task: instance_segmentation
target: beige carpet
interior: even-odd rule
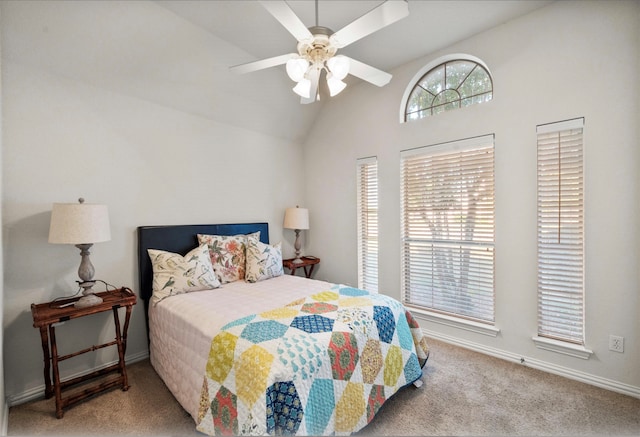
[[[412,386],[403,389],[384,405],[376,419],[358,434],[363,435],[475,435],[480,436],[511,435],[640,435],[640,400],[435,341],[430,340],[431,355],[423,377],[424,385],[418,389]],[[163,435],[180,436],[199,435],[193,421],[170,394],[146,359],[127,367],[131,388],[126,392],[115,389],[67,409],[63,419],[55,419],[54,399],[39,400],[9,408],[8,435]]]

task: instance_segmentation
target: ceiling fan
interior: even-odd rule
[[[293,89],[301,98],[301,103],[307,104],[319,100],[319,81],[322,71],[325,71],[328,88],[332,97],[342,91],[347,85],[341,80],[350,74],[380,87],[386,85],[390,80],[392,75],[346,56],[336,54],[338,50],[409,15],[407,0],[388,0],[336,32],[318,25],[318,0],[315,1],[316,13],[316,25],[308,28],[302,22],[284,0],[259,1],[297,40],[297,53],[291,53],[230,67],[231,71],[242,74],[285,64],[287,73],[291,79],[297,83]]]

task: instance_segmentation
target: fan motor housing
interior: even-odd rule
[[[316,26],[308,28],[314,37],[308,40],[300,41],[297,46],[297,48],[299,55],[312,63],[323,63],[328,59],[335,55],[337,48],[330,42],[330,36],[334,33],[331,29],[321,26]]]

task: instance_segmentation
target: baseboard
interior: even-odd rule
[[[5,400],[6,401],[2,403],[2,409],[1,413],[2,421],[0,425],[0,435],[5,436],[8,434],[8,417],[9,409],[6,398]]]
[[[45,391],[45,386],[43,383],[42,385],[32,388],[21,393],[10,396],[6,398],[5,414],[8,418],[8,411],[9,407],[32,401],[44,397]],[[126,364],[128,365],[148,358],[150,353],[146,350],[136,354],[130,355],[126,357]],[[117,363],[115,359],[114,361],[107,363],[95,368],[82,372],[71,375],[64,379],[70,379],[88,374],[94,371],[108,367]],[[5,420],[4,426],[7,426]],[[5,431],[2,435],[6,435]]]
[[[638,387],[579,371],[569,368],[533,358],[529,358],[506,351],[450,336],[434,332],[431,332],[423,329],[424,334],[428,337],[450,344],[481,353],[536,369],[592,385],[612,391],[637,398],[640,398],[640,387]]]

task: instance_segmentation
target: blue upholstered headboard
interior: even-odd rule
[[[268,223],[243,223],[239,224],[215,224],[193,225],[144,226],[137,227],[138,248],[139,295],[144,302],[146,319],[148,328],[148,306],[152,293],[153,268],[146,249],[156,249],[168,251],[183,255],[192,249],[198,246],[197,234],[220,235],[228,235],[247,234],[260,231],[260,240],[264,243],[269,243],[269,236]]]

